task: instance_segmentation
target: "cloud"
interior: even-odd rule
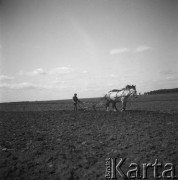
[[[168,75],[165,79],[169,81],[177,81],[178,80],[178,76],[170,75]]]
[[[87,70],[83,70],[82,73],[85,74],[89,72]]]
[[[40,74],[44,75],[48,73],[46,72],[41,68],[39,68],[37,69],[33,70],[35,71],[29,72],[29,75],[42,75]]]
[[[4,83],[0,84],[0,89],[8,89],[13,90],[28,89],[50,89],[53,87],[50,85],[44,85],[36,84],[25,82],[21,83]]]
[[[163,76],[165,80],[170,81],[177,81],[178,79],[178,71],[174,70],[166,69],[168,70],[160,70],[159,73]]]
[[[124,53],[129,52],[131,51],[127,48],[118,48],[116,49],[112,49],[110,52],[111,55]]]
[[[166,75],[170,75],[178,73],[178,71],[173,71],[175,70],[166,69],[168,70],[160,70],[159,73],[162,74]]]
[[[136,47],[136,49],[132,52],[143,52],[151,49],[151,47],[143,45],[144,46],[140,46]]]
[[[17,74],[20,75],[27,75],[31,76],[40,75],[44,75],[48,73],[46,72],[41,68],[38,68],[30,72],[27,72],[21,71]]]
[[[116,74],[115,74],[110,74],[104,77],[109,78],[116,78],[120,76]]]
[[[133,49],[125,48],[120,48],[112,49],[110,52],[111,55],[119,54],[128,53],[140,53],[151,49],[151,47],[144,45],[140,46],[139,46]]]
[[[70,67],[59,67],[52,69],[47,73],[52,75],[59,74],[64,74],[72,72],[74,70]]]
[[[178,80],[178,77],[174,76],[169,76],[164,79],[168,80],[172,80],[170,81],[174,80]]]
[[[14,78],[15,77],[4,75],[0,75],[0,80],[13,80]]]
[[[34,76],[39,75],[51,75],[60,74],[64,74],[69,73],[73,71],[73,69],[69,67],[57,67],[55,68],[54,68],[48,71],[43,70],[45,69],[39,68],[38,68],[30,72],[27,72],[21,71],[17,74],[22,75]]]
[[[46,84],[38,84],[26,82],[18,83],[1,83],[0,85],[0,89],[9,90],[57,90],[68,89],[72,87],[71,84],[65,83],[67,82],[63,80],[59,80],[57,79],[55,80],[50,82]]]
[[[50,82],[53,84],[63,84],[67,82],[64,80],[59,79],[61,78],[56,78],[52,81]]]

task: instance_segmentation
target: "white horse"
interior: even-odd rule
[[[112,104],[113,110],[116,111],[118,110],[116,106],[116,103],[120,101],[122,102],[122,106],[121,111],[125,111],[126,107],[126,104],[129,97],[132,96],[137,97],[137,95],[136,86],[132,85],[131,87],[131,85],[127,85],[126,87],[120,90],[115,89],[110,91],[104,96],[107,101],[106,106],[106,111],[109,111],[109,106],[111,102]]]

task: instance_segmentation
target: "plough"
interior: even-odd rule
[[[102,102],[96,103],[87,102],[83,102],[77,105],[81,108],[81,109],[85,111],[88,110],[92,110],[96,111],[98,107],[99,108],[101,108],[106,104]]]
[[[82,102],[78,104],[78,106],[80,109],[81,110],[85,111],[90,110],[94,110],[95,111],[103,109],[105,109],[106,103],[102,101],[102,102],[97,103],[87,102]],[[131,100],[127,101],[131,107],[133,101],[130,99]]]

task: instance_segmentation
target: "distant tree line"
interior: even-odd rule
[[[148,92],[143,93],[146,95],[151,94],[160,94],[173,93],[178,93],[178,88],[175,88],[171,89],[164,89],[156,90]]]

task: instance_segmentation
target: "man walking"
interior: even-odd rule
[[[78,110],[77,105],[78,103],[82,103],[81,102],[78,98],[76,92],[73,97],[74,109],[74,111],[77,111]]]

